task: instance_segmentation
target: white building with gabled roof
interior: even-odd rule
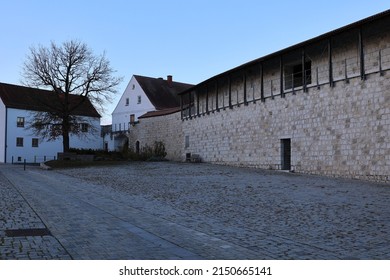
[[[132,126],[136,125],[139,117],[150,111],[156,111],[180,107],[180,100],[178,93],[183,92],[194,85],[173,81],[172,75],[168,75],[166,80],[162,78],[154,78],[137,75],[133,75],[117,105],[112,114],[112,133],[104,135],[104,141],[106,149],[111,150],[119,150],[128,142],[128,134]]]
[[[47,112],[48,108],[47,104],[54,106],[57,100],[54,93],[50,91],[9,84],[0,83],[0,163],[16,163],[18,162],[37,163],[57,158],[57,152],[62,152],[62,138],[52,141],[47,141],[35,135],[28,127],[31,122],[35,112]],[[102,140],[100,134],[100,115],[88,99],[80,107],[74,110],[74,115],[83,120],[80,124],[85,136],[81,138],[75,135],[70,134],[70,147],[82,149],[102,149]],[[70,98],[81,98],[81,97],[74,95]]]

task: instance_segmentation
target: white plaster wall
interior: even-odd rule
[[[134,76],[133,76],[130,81],[112,114],[112,127],[113,131],[123,131],[129,129],[130,115],[133,114],[135,115],[135,119],[137,122],[138,117],[146,113],[146,112],[155,110],[154,106],[151,103],[141,87]],[[138,99],[138,96],[141,96],[141,103],[139,104],[137,103]],[[126,99],[129,98],[129,105],[126,106]],[[119,124],[121,125],[121,129],[119,129]]]
[[[17,162],[19,158],[23,162],[25,158],[27,162],[42,162],[46,157],[46,160],[52,159],[57,156],[57,153],[62,151],[62,138],[50,142],[43,139],[39,139],[39,143],[38,147],[32,147],[32,138],[40,138],[34,135],[33,135],[32,131],[21,127],[17,127],[17,117],[25,117],[25,127],[31,118],[31,114],[29,111],[9,108],[8,110],[7,129],[8,129],[7,136],[7,163],[11,163],[13,158],[14,162]],[[93,149],[102,149],[102,139],[100,136],[100,122],[99,118],[88,118],[90,124],[95,127],[94,131],[89,133],[86,137],[80,138],[74,135],[70,137],[70,147],[74,148]],[[24,139],[23,147],[17,147],[16,142],[16,137],[21,137]]]

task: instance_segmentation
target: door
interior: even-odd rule
[[[284,170],[291,170],[291,139],[281,139],[281,169]]]

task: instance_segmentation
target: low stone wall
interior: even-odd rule
[[[160,141],[164,143],[167,154],[166,158],[175,161],[183,161],[184,159],[183,153],[184,149],[184,139],[180,112],[172,114],[147,118],[143,118],[139,119],[139,123],[130,128],[129,139],[129,148],[134,151],[136,150],[136,142],[139,142],[140,149],[146,146],[153,147],[155,141]]]

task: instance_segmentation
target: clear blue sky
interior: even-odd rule
[[[98,55],[104,51],[118,75],[124,77],[113,104],[106,104],[107,116],[104,116],[104,123],[110,123],[110,115],[130,79],[133,74],[155,77],[165,77],[171,73],[176,81],[196,84],[215,75],[252,60],[380,12],[390,8],[390,1],[372,0],[325,1],[231,0],[109,0],[105,1],[69,0],[64,1],[42,0],[0,0],[0,82],[15,84],[21,84],[21,70],[30,46],[48,46],[51,41],[59,43],[72,39],[77,39],[87,44]]]

